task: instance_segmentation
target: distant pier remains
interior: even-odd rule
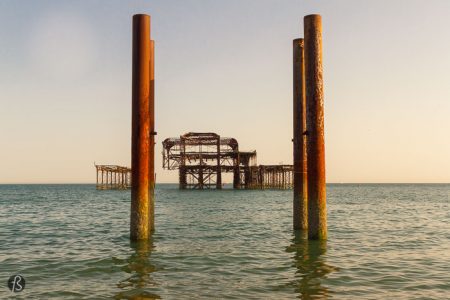
[[[169,170],[179,170],[179,185],[180,189],[221,189],[223,185],[222,182],[222,173],[225,172],[233,173],[233,189],[290,189],[293,185],[293,165],[257,165],[257,155],[256,151],[240,151],[238,142],[235,138],[221,137],[215,133],[198,133],[190,132],[178,137],[172,138],[168,138],[163,141],[163,168]]]
[[[96,187],[98,190],[117,189],[121,190],[122,189],[126,189],[131,188],[131,168],[115,165],[95,165],[96,169]]]

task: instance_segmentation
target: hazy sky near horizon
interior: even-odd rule
[[[161,167],[161,141],[191,131],[210,131],[236,138],[243,150],[257,150],[259,164],[292,163],[292,40],[303,36],[303,15],[321,13],[323,20],[323,48],[325,98],[326,164],[328,182],[450,182],[450,0],[383,0],[371,1],[349,0],[313,0],[304,1],[246,0],[208,1],[204,0],[154,1],[28,1],[0,0],[0,183],[93,183],[95,179],[94,163],[130,165],[131,115],[131,20],[134,13],[151,14],[151,33],[156,45],[156,128],[157,132],[156,169],[158,182],[177,182],[177,171],[163,171]]]

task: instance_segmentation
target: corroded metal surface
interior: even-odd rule
[[[132,180],[131,203],[130,228],[130,236],[132,240],[140,240],[148,238],[152,228],[149,228],[150,217],[149,204],[150,176],[150,147],[155,146],[150,143],[151,116],[150,109],[150,61],[151,57],[150,52],[150,16],[139,14],[133,16],[132,74],[132,160]]]
[[[306,136],[304,133],[306,130],[306,112],[305,89],[304,45],[304,39],[295,39],[293,42],[293,156],[294,178],[293,207],[293,221],[294,229],[306,230],[308,225],[307,197],[306,150]]]
[[[309,15],[304,18],[304,40],[305,44],[304,48],[305,62],[306,104],[307,142],[307,166],[308,188],[308,230],[310,239],[326,239],[327,235],[326,200],[325,161],[324,126],[324,106],[322,62],[322,24],[320,15]]]

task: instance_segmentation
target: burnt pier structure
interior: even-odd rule
[[[115,189],[127,189],[131,187],[131,168],[115,165],[95,165],[96,169],[96,189],[100,190]]]
[[[163,141],[163,168],[169,170],[179,170],[179,185],[180,189],[222,189],[223,185],[222,178],[222,173],[233,173],[233,189],[262,189],[266,188],[283,189],[293,188],[293,165],[257,165],[257,155],[256,151],[240,151],[238,142],[235,138],[223,137],[215,133],[208,132],[203,133],[190,132],[175,138],[168,138]]]

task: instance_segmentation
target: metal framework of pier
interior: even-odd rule
[[[95,165],[96,169],[96,187],[98,190],[117,189],[127,189],[131,187],[131,168],[115,165]]]
[[[258,166],[248,168],[245,173],[247,177],[245,180],[246,184],[245,187],[249,189],[293,189],[293,165],[260,165]]]
[[[198,133],[190,132],[175,138],[168,138],[163,141],[163,168],[169,170],[179,170],[179,185],[180,189],[221,189],[223,185],[222,182],[222,172],[229,172],[233,173],[233,189],[259,189],[268,188],[285,189],[292,188],[293,180],[293,165],[257,165],[257,155],[256,151],[239,151],[239,146],[237,140],[233,138],[223,137],[215,133]]]

